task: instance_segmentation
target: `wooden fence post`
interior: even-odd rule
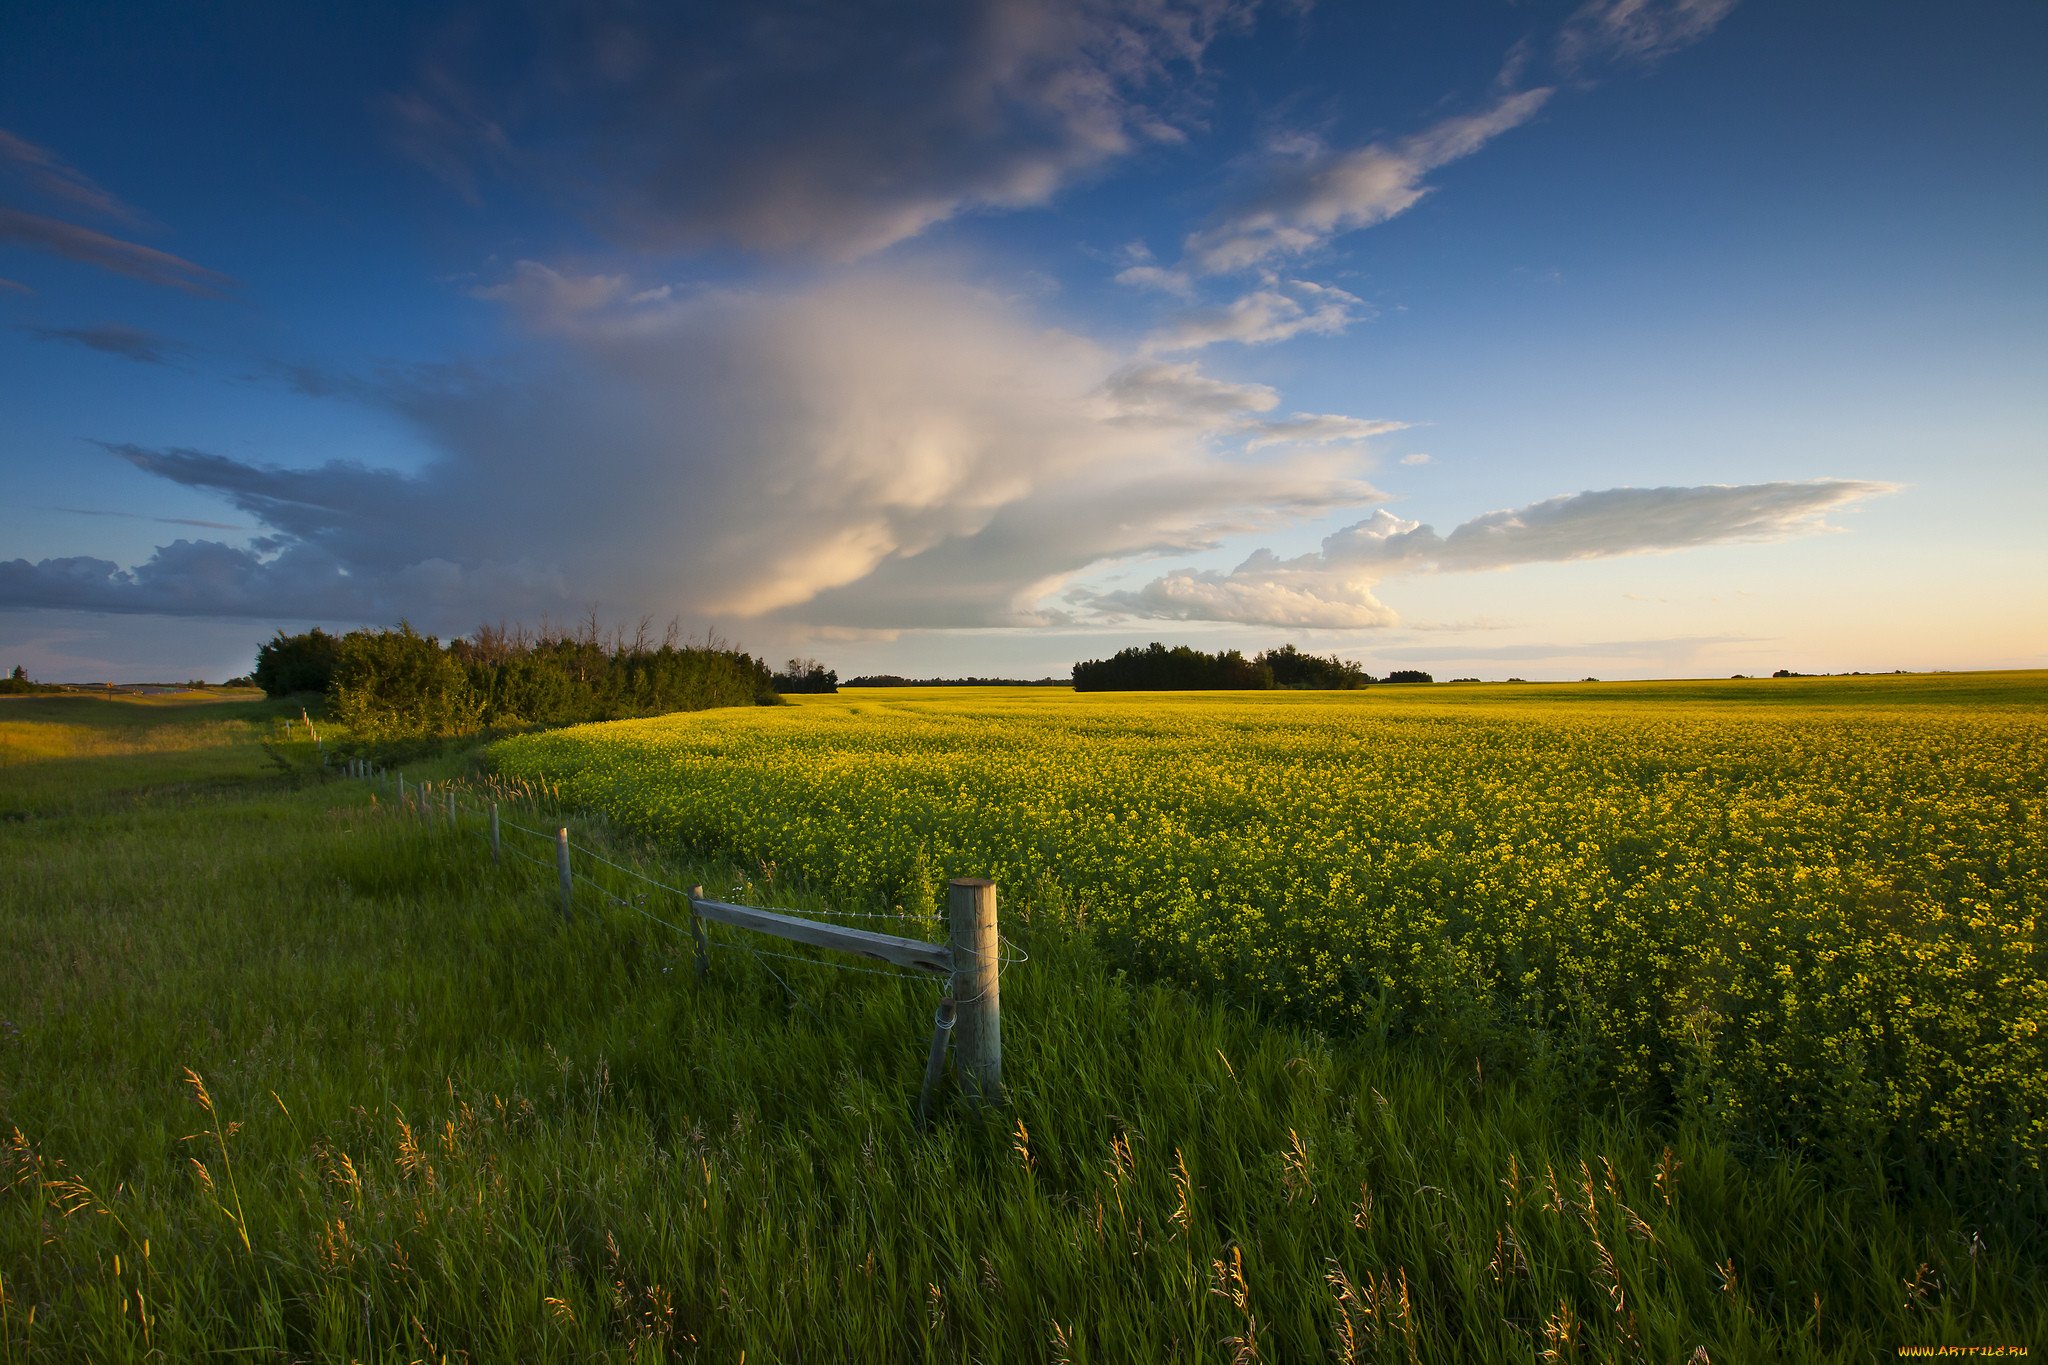
[[[962,1084],[970,1102],[997,1104],[1002,1102],[999,983],[1000,955],[995,884],[985,878],[956,878],[949,882],[950,948],[954,965],[951,992],[958,1011],[955,1039]]]
[[[401,769],[396,775],[396,800],[398,807],[402,809],[405,803],[406,796],[405,780]]]
[[[573,904],[573,880],[571,868],[569,831],[565,826],[558,830],[557,843],[557,866],[560,888],[561,913],[565,923],[571,921]]]
[[[493,863],[497,864],[502,862],[499,808],[498,803],[493,801],[490,806],[490,840]]]
[[[446,790],[446,812],[449,830],[453,831],[455,827],[457,806],[455,790],[451,787]]]

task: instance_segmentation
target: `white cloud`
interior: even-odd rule
[[[1274,283],[1243,295],[1223,307],[1192,310],[1179,314],[1146,338],[1142,349],[1149,354],[1169,354],[1201,349],[1222,342],[1250,345],[1271,344],[1305,334],[1330,335],[1342,332],[1363,313],[1363,301],[1346,291],[1301,280]]]
[[[1498,569],[1520,564],[1639,554],[1715,544],[1775,540],[1823,528],[1827,511],[1894,490],[1895,485],[1851,480],[1818,481],[1589,491],[1477,517],[1441,537],[1432,528],[1382,510],[1325,538],[1319,551],[1285,560],[1262,548],[1227,573],[1181,568],[1138,589],[1091,595],[1085,604],[1106,615],[1330,627],[1392,624],[1395,617],[1372,591],[1381,579],[1399,573]]]
[[[1553,92],[1546,87],[1506,94],[1488,111],[1444,120],[1409,138],[1346,150],[1330,149],[1312,140],[1297,138],[1277,152],[1263,184],[1215,224],[1187,237],[1185,253],[1200,269],[1213,274],[1238,271],[1311,251],[1337,235],[1379,224],[1409,209],[1429,191],[1423,179],[1429,172],[1476,152],[1494,137],[1531,119]]]
[[[1334,447],[1245,461],[1241,447],[1280,398],[1268,387],[1213,378],[1192,363],[1138,360],[1036,322],[1016,303],[940,278],[876,270],[797,290],[717,293],[635,306],[608,283],[609,305],[538,311],[525,357],[483,372],[445,365],[334,389],[402,413],[442,455],[414,477],[339,463],[304,470],[252,464],[200,451],[109,447],[140,470],[221,496],[272,533],[247,547],[188,542],[131,571],[104,561],[16,561],[0,570],[0,605],[390,620],[402,614],[446,632],[499,616],[580,615],[594,600],[616,615],[882,629],[1008,625],[1052,619],[1038,603],[1074,575],[1113,558],[1209,550],[1223,538],[1375,500],[1350,451]],[[507,304],[559,302],[561,273],[534,270]]]
[[[1102,392],[1113,406],[1115,419],[1213,428],[1243,414],[1270,411],[1279,404],[1279,393],[1267,385],[1234,383],[1209,376],[1194,362],[1152,362],[1131,363],[1112,373],[1102,386]]]
[[[499,283],[470,290],[472,297],[508,304],[532,325],[551,326],[566,324],[576,316],[605,307],[625,294],[630,284],[624,275],[566,275],[540,262],[522,259],[515,264],[511,277]],[[669,296],[667,286],[658,291],[649,291],[633,296],[633,302],[657,302]]]
[[[1127,286],[1152,289],[1183,299],[1192,299],[1194,292],[1191,278],[1185,271],[1160,267],[1155,265],[1134,265],[1119,272],[1114,278],[1116,282]]]
[[[1416,452],[1403,455],[1400,459],[1400,463],[1405,466],[1420,466],[1429,464],[1433,462],[1433,456],[1427,453]]]
[[[1279,445],[1324,445],[1336,443],[1356,443],[1406,428],[1411,424],[1398,421],[1362,419],[1338,414],[1297,413],[1287,419],[1264,422],[1258,425],[1258,434],[1248,441],[1246,448],[1252,450]]]

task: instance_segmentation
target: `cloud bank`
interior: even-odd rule
[[[1522,508],[1487,513],[1440,535],[1430,527],[1382,510],[1325,538],[1319,551],[1288,559],[1261,548],[1229,572],[1184,568],[1165,574],[1138,589],[1085,595],[1080,604],[1109,616],[1302,627],[1360,628],[1395,624],[1397,616],[1374,595],[1379,582],[1398,573],[1487,571],[1525,564],[1641,554],[1720,544],[1776,540],[1823,528],[1827,511],[1895,490],[1895,484],[1830,479],[1800,482],[1597,490],[1549,499]]]
[[[450,631],[499,614],[580,613],[594,599],[618,614],[859,627],[1030,625],[1058,615],[1039,604],[1070,577],[1110,558],[1203,551],[1229,536],[1378,499],[1359,475],[1358,443],[1392,425],[1320,413],[1276,418],[1277,392],[1208,375],[1196,363],[1137,359],[1037,322],[1016,304],[956,282],[902,271],[864,271],[795,291],[718,291],[638,302],[622,286],[522,266],[503,292],[532,334],[524,361],[506,368],[432,367],[313,386],[376,403],[409,419],[442,455],[417,475],[336,462],[309,469],[246,462],[203,451],[110,442],[107,452],[169,482],[215,493],[269,530],[249,547],[182,541],[131,570],[93,559],[14,561],[0,573],[0,604],[375,620],[405,615]]]

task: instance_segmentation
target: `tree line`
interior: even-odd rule
[[[403,622],[395,629],[359,630],[335,637],[318,628],[290,637],[281,632],[260,648],[251,679],[271,697],[308,692],[324,693],[333,717],[364,739],[418,739],[626,718],[726,706],[777,704],[775,677],[766,664],[713,638],[696,645],[679,644],[673,631],[657,646],[641,631],[629,640],[621,631],[606,639],[593,622],[577,633],[491,626],[445,644]]]
[[[1275,689],[1352,690],[1379,683],[1430,683],[1432,675],[1418,670],[1395,670],[1382,679],[1373,676],[1357,663],[1333,655],[1319,656],[1302,652],[1290,643],[1249,658],[1236,648],[1211,654],[1185,645],[1169,648],[1158,641],[1143,647],[1130,647],[1107,659],[1076,662],[1072,671],[1075,691],[1167,690],[1254,690]]]

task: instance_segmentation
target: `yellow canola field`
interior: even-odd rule
[[[1650,1103],[1674,1102],[1753,1136],[1891,1164],[1961,1163],[2039,1175],[2048,1135],[2041,916],[2048,869],[2048,675],[1964,677],[1582,686],[1375,688],[1360,693],[1078,694],[1052,689],[877,690],[522,736],[494,747],[501,770],[561,782],[565,798],[642,830],[831,890],[847,908],[930,907],[946,876],[993,876],[1007,909],[1082,921],[1119,962],[1334,1031],[1430,1035],[1516,1062]]]

